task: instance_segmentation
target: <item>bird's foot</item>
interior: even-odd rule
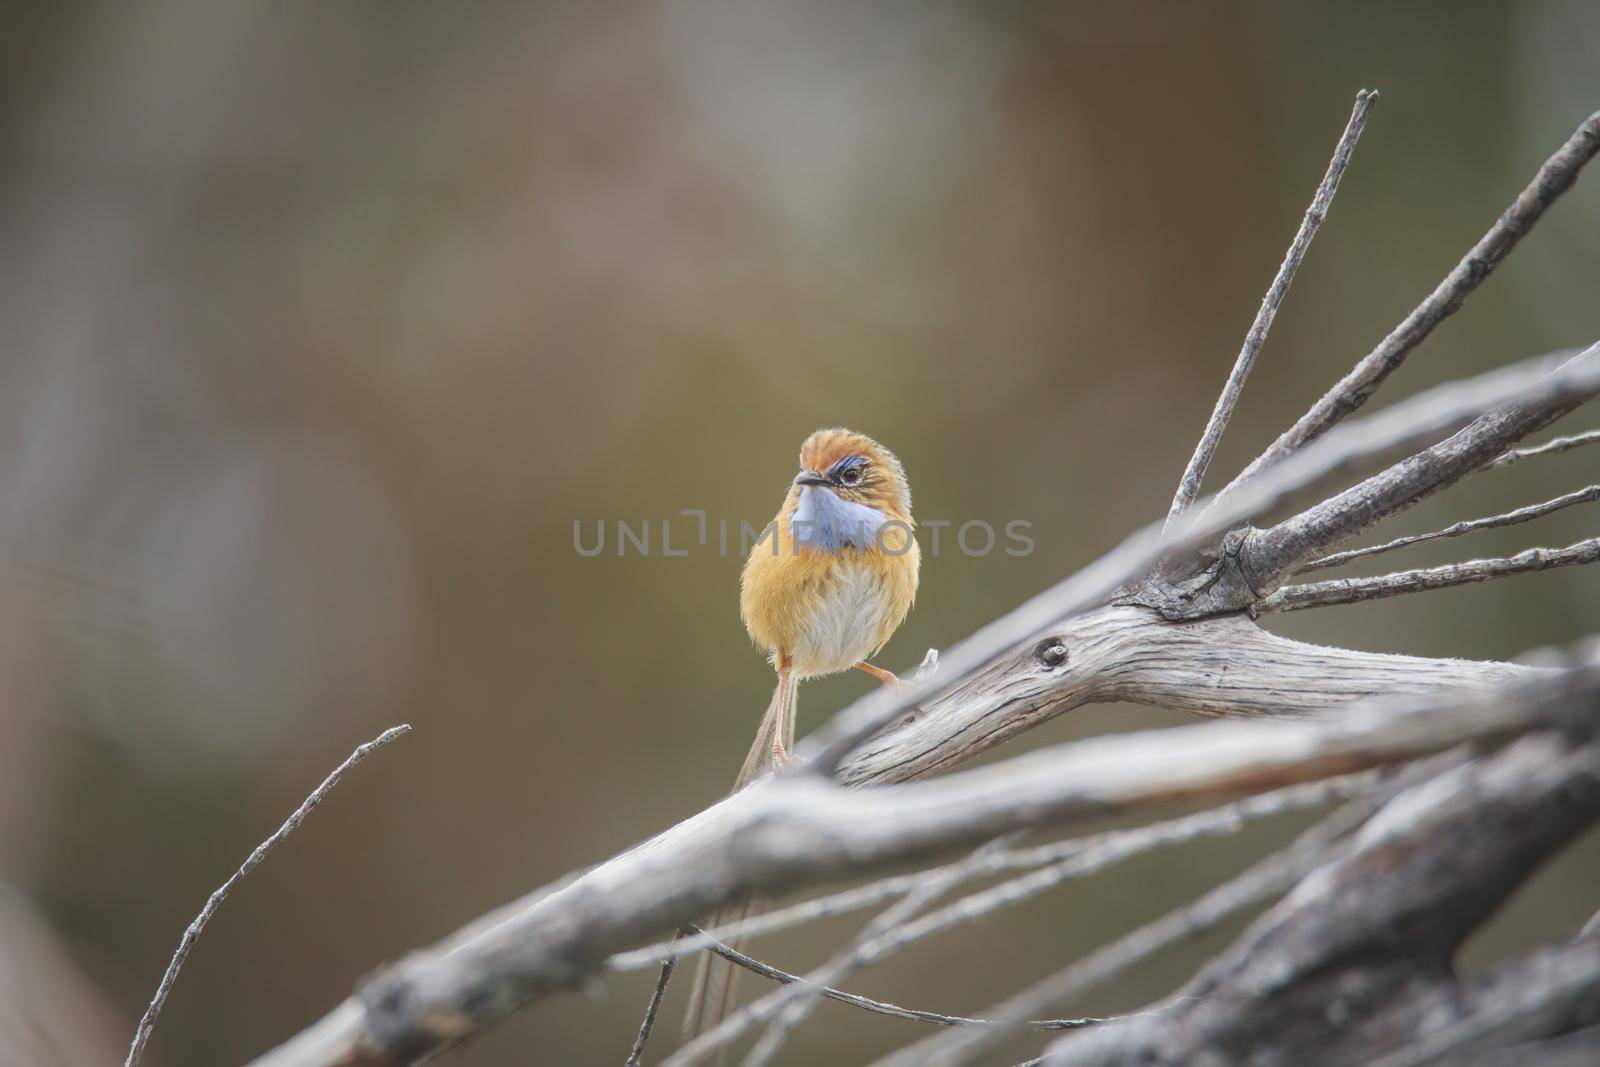
[[[786,747],[779,742],[774,742],[770,755],[771,765],[775,773],[782,773],[797,765],[799,761],[787,751]]]
[[[894,673],[863,661],[853,665],[857,669],[869,674],[878,679],[885,688],[896,686],[904,683]]]

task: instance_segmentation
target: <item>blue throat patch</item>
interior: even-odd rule
[[[818,486],[807,486],[801,489],[800,498],[790,522],[792,535],[796,545],[835,553],[851,546],[863,549],[873,547],[880,532],[888,521],[883,512],[868,506],[843,500],[829,488]]]

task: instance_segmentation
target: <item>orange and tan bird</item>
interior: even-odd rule
[[[816,431],[802,443],[799,467],[768,535],[754,545],[742,570],[740,605],[743,622],[756,645],[767,652],[777,673],[777,686],[734,787],[737,791],[772,768],[785,766],[794,739],[797,684],[801,680],[858,668],[889,686],[897,681],[893,674],[866,662],[888,641],[911,608],[918,585],[920,552],[914,536],[910,489],[902,465],[893,453],[868,436],[836,428]],[[701,961],[684,1030],[691,1037],[711,1028],[726,1014],[732,983],[731,965],[708,956]],[[725,913],[712,922],[733,919]]]

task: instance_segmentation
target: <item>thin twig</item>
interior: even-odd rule
[[[1412,570],[1365,578],[1338,579],[1286,586],[1255,604],[1250,611],[1257,615],[1352,603],[1450,587],[1561,567],[1593,563],[1600,559],[1600,538],[1590,538],[1562,548],[1534,547],[1508,557],[1473,560],[1432,568]]]
[[[386,729],[372,740],[358,747],[315,788],[275,832],[259,844],[236,871],[210,895],[199,913],[186,929],[162,977],[155,993],[137,1026],[124,1067],[135,1067],[139,1063],[155,1022],[188,955],[206,925],[237,884],[255,868],[278,843],[299,827],[304,818],[319,804],[348,771],[361,762],[375,749],[410,731],[408,723]]]
[[[793,986],[787,986],[761,997],[725,1018],[715,1027],[699,1035],[676,1051],[661,1067],[691,1067],[738,1037],[754,1026],[773,1018],[798,996],[816,987],[829,985],[850,972],[854,945],[808,974]],[[979,865],[999,848],[999,842],[991,841],[935,879],[916,886],[899,901],[867,925],[863,935],[875,934],[879,929],[898,924],[960,876],[965,870]]]
[[[899,1019],[942,1026],[988,1026],[999,1025],[993,1020],[911,1009],[827,986],[812,989],[817,995],[873,1013]],[[804,981],[801,977],[750,956],[719,941],[707,942],[708,950],[760,976],[786,984]],[[1087,1017],[1028,1020],[1016,1025],[1033,1030],[1050,1031],[1082,1028],[1133,1017],[1129,1016]]]
[[[1047,873],[1056,878],[1050,885],[1100,872],[1123,860],[1157,848],[1235,832],[1257,819],[1301,810],[1360,794],[1387,773],[1378,769],[1284,787],[1169,820],[1039,846],[995,852],[983,863],[968,866],[965,860],[909,875],[899,875],[707,931],[697,929],[688,936],[610,957],[606,968],[616,971],[636,970],[736,939],[743,939],[868,906],[904,893],[930,878],[964,869],[965,877],[974,878],[1009,870],[1038,868],[1033,874]],[[1021,879],[1013,879],[973,895],[981,899],[964,898],[950,907],[979,908],[974,917],[1034,894],[1012,897]]]
[[[1535,505],[1531,505],[1498,515],[1460,522],[1436,531],[1403,537],[1382,544],[1332,554],[1312,561],[1303,567],[1302,572],[1336,567],[1358,559],[1418,544],[1453,538],[1480,530],[1507,527],[1531,521],[1571,506],[1600,499],[1600,483]]]
[[[943,877],[925,880],[896,904],[876,917],[822,967],[814,971],[812,980],[781,989],[776,997],[779,1007],[778,1013],[745,1060],[742,1067],[765,1067],[781,1048],[789,1033],[799,1026],[821,1000],[812,994],[820,987],[826,987],[864,969],[882,955],[875,949],[878,941],[887,933],[904,925],[926,906],[941,896],[971,869],[981,867],[988,856],[1000,851],[1009,838],[992,842],[977,850]]]
[[[1600,430],[1593,430],[1556,438],[1541,445],[1510,450],[1498,457],[1490,466],[1496,467],[1512,466],[1525,460],[1542,456],[1562,453],[1591,444],[1600,443]]]
[[[1600,151],[1600,111],[1588,117],[1556,152],[1547,159],[1524,190],[1432,292],[1388,336],[1222,490],[1218,498],[1226,498],[1264,469],[1303,447],[1363,405],[1437,325],[1454,312],[1532,228],[1548,208],[1573,185],[1584,166]]]
[[[1314,236],[1325,219],[1338,186],[1379,94],[1375,91],[1358,91],[1350,118],[1336,146],[1327,169],[1274,278],[1263,299],[1201,437],[1180,480],[1167,516],[1168,526],[1193,505],[1208,468],[1280,306]]]
[[[677,957],[669,956],[663,962],[638,1032],[629,1054],[623,1067],[639,1067],[642,1055],[648,1040],[669,982],[677,963]]]

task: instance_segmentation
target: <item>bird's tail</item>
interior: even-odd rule
[[[714,1028],[729,1014],[738,966],[706,950],[702,955],[696,971],[683,1028],[684,1040],[690,1040]],[[796,683],[780,680],[732,790],[736,792],[771,770],[774,736],[781,722],[786,735],[781,739],[786,750],[794,745]],[[705,920],[704,926],[708,929],[740,921],[760,912],[762,908],[759,901],[747,898],[727,905]]]

